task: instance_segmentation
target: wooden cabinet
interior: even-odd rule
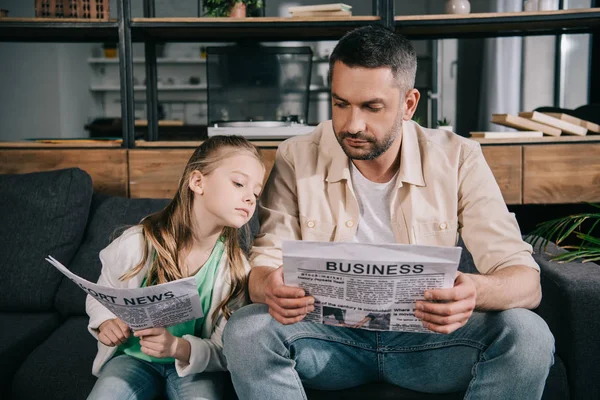
[[[129,151],[129,171],[130,197],[135,198],[172,198],[177,190],[179,180],[189,159],[193,153],[195,149],[133,149]]]
[[[108,149],[94,148],[69,149],[65,148],[0,148],[0,173],[24,173],[72,167],[78,167],[88,172],[93,179],[95,190],[112,195],[129,196],[133,198],[171,198],[176,192],[178,183],[187,162],[199,142],[189,142],[177,148],[157,147],[140,147],[128,150],[117,148]],[[529,144],[483,145],[482,150],[507,204],[538,204],[600,202],[600,137],[599,142],[548,144]],[[257,143],[261,149],[268,177],[274,162],[277,142]]]
[[[583,144],[571,145],[567,144],[524,146],[524,154],[523,203],[528,204],[568,203],[587,202],[600,202],[600,143]]]
[[[504,199],[507,204],[522,204],[522,174],[523,170],[522,159],[522,154],[523,150],[522,146],[483,146],[482,150],[486,160],[491,169],[503,195]]]
[[[92,178],[95,191],[118,196],[128,196],[127,150],[123,149],[0,149],[0,173],[7,174],[27,173],[76,167],[84,169]]]
[[[195,149],[133,149],[129,151],[129,177],[130,197],[135,198],[172,198],[176,192],[179,180],[190,157]],[[267,173],[265,176],[265,181],[273,165],[276,151],[276,148],[264,148],[261,149]]]

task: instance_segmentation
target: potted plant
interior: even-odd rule
[[[446,130],[452,132],[453,132],[453,127],[448,120],[445,117],[440,120],[437,121],[437,125],[438,129]]]
[[[598,212],[591,212],[576,214],[544,222],[528,235],[528,239],[534,248],[538,247],[545,250],[548,243],[552,240],[558,246],[569,251],[553,257],[552,259],[556,261],[568,262],[578,260],[582,260],[582,262],[593,262],[600,261],[600,226],[600,204],[589,204],[593,207],[598,209]],[[577,240],[576,244],[565,245],[566,239]]]
[[[224,17],[243,18],[247,16],[256,16],[263,6],[262,0],[203,0],[203,4],[204,16],[213,17]]]

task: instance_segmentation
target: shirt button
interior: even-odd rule
[[[445,223],[441,223],[439,226],[440,229],[445,230],[447,228],[447,224]]]
[[[351,220],[347,220],[349,221],[346,221],[345,225],[349,228],[353,227],[354,226],[354,222]]]
[[[315,222],[313,221],[308,221],[307,223],[307,227],[310,228],[314,228],[315,226]]]

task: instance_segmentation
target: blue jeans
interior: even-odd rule
[[[203,399],[212,400],[221,398],[226,377],[226,373],[206,373],[194,374],[183,377],[178,376],[173,363],[164,364],[147,362],[127,355],[118,355],[107,362],[101,369],[99,378],[87,400],[140,400],[144,399],[151,400],[165,394],[169,400],[182,399]]]
[[[384,381],[415,391],[434,393],[466,391],[465,399],[540,399],[546,378],[553,361],[554,339],[545,322],[533,312],[523,309],[516,309],[500,312],[474,313],[467,324],[451,334],[378,332],[330,326],[305,322],[284,326],[269,316],[267,305],[253,304],[236,311],[227,323],[224,334],[224,350],[235,389],[240,399],[288,400],[307,399],[303,386],[325,390],[343,389],[374,381]]]

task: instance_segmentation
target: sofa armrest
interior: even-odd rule
[[[538,249],[534,257],[541,268],[542,301],[535,311],[546,321],[555,337],[556,345],[556,353],[565,363],[572,398],[578,399],[589,398],[600,399],[600,339],[600,266],[594,263],[567,262],[561,263],[549,260],[554,256],[566,252],[551,242],[546,249]]]

